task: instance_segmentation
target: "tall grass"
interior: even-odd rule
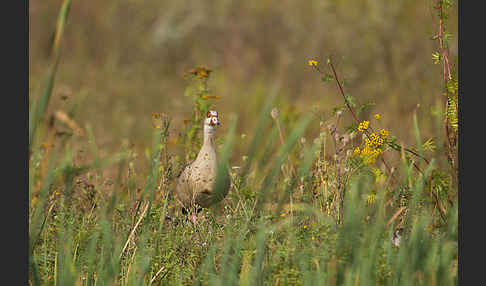
[[[324,165],[333,168],[321,152],[326,134],[317,138],[308,146],[302,141],[310,125],[317,123],[313,115],[301,116],[293,126],[270,121],[276,92],[271,92],[267,102],[260,111],[258,124],[244,153],[246,158],[242,167],[234,170],[229,163],[236,141],[237,116],[232,118],[220,154],[219,170],[214,191],[219,193],[227,178],[222,171],[229,170],[232,182],[230,193],[222,202],[203,212],[198,227],[192,224],[178,211],[170,182],[173,178],[170,162],[162,159],[167,147],[167,139],[170,121],[153,130],[152,145],[147,154],[145,181],[139,190],[131,191],[130,176],[124,172],[131,162],[129,146],[111,157],[100,157],[94,136],[88,127],[93,163],[79,166],[74,163],[70,137],[60,139],[49,154],[35,144],[44,116],[52,92],[59,55],[56,51],[55,64],[46,77],[46,88],[31,109],[29,135],[31,158],[29,169],[29,198],[31,202],[29,220],[29,280],[32,285],[339,285],[454,285],[458,284],[457,265],[457,202],[444,210],[442,223],[437,224],[438,214],[429,202],[431,181],[436,171],[435,160],[422,164],[420,173],[402,148],[398,180],[384,185],[369,169],[354,173],[342,186],[346,188],[346,196],[342,196],[343,214],[338,221],[335,214],[323,210],[323,204],[334,200],[322,197],[322,188],[337,189],[332,183],[335,169],[326,174],[327,182],[315,183],[321,178],[316,163],[324,159]],[[59,47],[71,1],[65,0],[61,9],[54,47]],[[102,184],[104,167],[118,163],[118,175],[116,181],[106,189]],[[414,128],[418,155],[424,156],[419,124],[414,116]],[[400,217],[403,236],[399,247],[392,245],[392,236]],[[403,193],[407,194],[405,216],[397,202]],[[296,174],[282,171],[289,165],[295,166]],[[83,183],[95,174],[95,185]],[[374,191],[374,201],[366,201],[370,191]],[[45,177],[39,170],[47,165]],[[282,128],[287,128],[287,137],[282,136]]]
[[[394,225],[387,224],[390,210],[386,205],[386,188],[378,189],[376,203],[368,207],[362,197],[373,185],[365,175],[352,179],[345,201],[344,221],[340,226],[313,203],[297,202],[292,213],[283,217],[278,215],[284,211],[275,199],[286,199],[296,188],[282,185],[280,168],[296,140],[304,131],[310,119],[304,119],[291,133],[285,145],[269,159],[270,169],[253,179],[247,178],[235,193],[247,188],[257,193],[255,198],[238,198],[230,196],[221,203],[230,207],[219,213],[209,213],[198,228],[184,222],[183,218],[172,216],[169,220],[165,217],[167,206],[173,204],[170,192],[161,201],[154,201],[155,182],[159,173],[158,144],[154,144],[145,188],[139,199],[139,206],[133,209],[121,207],[128,204],[119,194],[127,191],[113,192],[111,200],[101,203],[89,214],[79,212],[77,206],[67,207],[68,193],[63,193],[59,206],[54,202],[46,206],[46,192],[64,187],[55,184],[42,190],[43,197],[33,210],[34,214],[31,235],[31,282],[36,285],[111,285],[186,284],[217,285],[358,285],[457,285],[457,276],[454,264],[457,260],[457,207],[449,208],[448,225],[437,231],[429,227],[433,214],[424,206],[425,186],[431,167],[415,179],[411,164],[404,161],[404,182],[411,183],[412,196],[403,241],[398,249],[392,246],[391,237]],[[308,150],[298,168],[300,177],[311,177],[309,168],[313,152]],[[58,173],[67,177],[73,176],[67,156]],[[223,158],[227,160],[233,140],[229,139],[224,148]],[[56,174],[51,167],[44,186],[49,186]],[[254,138],[258,146],[266,140],[263,135]],[[154,133],[154,142],[159,142],[160,133]],[[131,217],[141,221],[139,225],[132,223]],[[69,188],[66,180],[64,190]],[[53,206],[57,215],[52,215]],[[258,160],[252,156],[248,160]],[[231,129],[234,135],[234,123]]]

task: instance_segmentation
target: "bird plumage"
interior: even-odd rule
[[[224,175],[228,177],[227,182],[217,197],[213,190],[218,170],[218,163],[217,156],[214,144],[214,130],[216,125],[219,125],[217,114],[215,111],[208,111],[204,124],[204,142],[195,160],[184,167],[177,178],[177,182],[175,191],[179,202],[187,209],[192,208],[198,205],[206,208],[219,201],[226,196],[229,190],[229,178],[227,173]]]

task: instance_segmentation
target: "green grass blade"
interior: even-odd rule
[[[34,145],[34,138],[36,134],[36,131],[44,115],[50,100],[55,81],[55,77],[59,61],[61,41],[63,37],[66,24],[71,4],[71,0],[65,0],[61,7],[57,23],[55,39],[53,46],[53,52],[54,60],[49,70],[45,80],[45,86],[41,95],[34,103],[29,113],[29,150],[31,150]]]

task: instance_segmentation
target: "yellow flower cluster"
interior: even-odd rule
[[[362,156],[366,164],[374,164],[378,156],[382,153],[382,149],[380,148],[373,149],[373,148],[369,146],[365,146],[361,152],[361,156]]]
[[[377,114],[374,115],[375,119],[379,120],[381,117],[381,115],[377,113]]]
[[[376,148],[382,146],[384,142],[384,139],[374,133],[373,132],[370,136],[370,138],[366,138],[365,140],[366,146],[373,147],[371,148]]]
[[[364,121],[360,123],[359,122],[358,131],[363,132],[363,131],[368,129],[369,125],[369,121]]]
[[[353,153],[358,156],[359,154],[363,158],[366,164],[373,164],[379,156],[383,151],[381,147],[384,143],[384,139],[388,136],[388,131],[384,129],[380,130],[380,135],[373,133],[368,137],[370,138],[365,138],[365,145],[363,149],[361,149],[358,147],[355,148]]]
[[[313,60],[309,60],[308,63],[309,66],[313,67],[317,66],[318,62],[319,61]]]

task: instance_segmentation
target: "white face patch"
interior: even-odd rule
[[[219,125],[218,117],[218,113],[215,111],[213,111],[211,110],[207,112],[207,116],[205,120],[205,124],[211,126]]]

